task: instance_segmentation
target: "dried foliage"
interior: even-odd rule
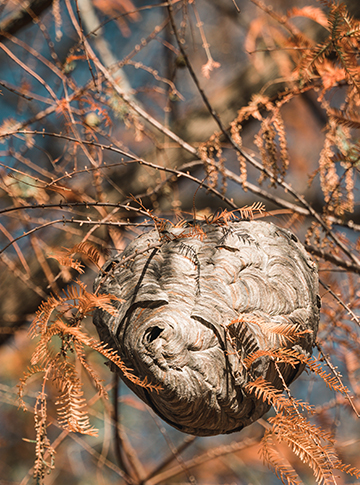
[[[359,163],[360,155],[360,68],[359,63],[360,15],[355,4],[324,0],[300,7],[295,1],[214,1],[177,0],[155,4],[131,0],[35,1],[24,6],[21,1],[0,5],[1,114],[0,125],[0,261],[2,266],[0,346],[2,451],[6,456],[0,465],[1,478],[26,485],[33,475],[38,483],[49,484],[46,473],[51,471],[50,479],[60,483],[120,483],[152,485],[177,482],[179,475],[190,483],[265,483],[270,480],[260,460],[272,469],[282,483],[353,483],[360,480],[358,449],[360,394],[360,285]],[[321,320],[313,358],[288,348],[298,337],[308,337],[300,326],[276,325],[243,315],[241,321],[260,327],[269,348],[248,354],[243,363],[247,370],[261,357],[271,359],[282,381],[281,366],[305,367],[306,374],[291,392],[284,382],[280,391],[264,379],[252,379],[246,390],[274,408],[266,419],[253,424],[230,444],[181,438],[170,429],[152,427],[139,402],[126,394],[121,410],[126,415],[120,427],[117,381],[110,382],[108,368],[103,369],[103,359],[151,396],[159,387],[138,377],[136,369],[129,369],[114,350],[95,338],[90,316],[97,307],[113,315],[123,302],[113,295],[89,290],[96,271],[103,267],[104,277],[112,274],[113,266],[103,266],[108,256],[123,249],[127,242],[150,227],[158,229],[160,246],[176,236],[186,258],[196,264],[197,255],[181,245],[188,218],[224,227],[236,219],[255,219],[268,217],[297,234],[318,264],[322,294]],[[29,411],[22,420],[14,410],[14,387],[23,373],[19,388],[20,404]],[[91,456],[74,467],[70,451],[75,444]],[[164,432],[171,454],[153,437]],[[205,236],[200,225],[193,224],[193,236],[202,241]],[[109,391],[114,397],[113,407],[103,399]],[[109,445],[108,428],[113,431],[114,453]],[[22,329],[30,327],[31,341],[22,336]],[[192,445],[196,450],[186,456],[186,447]],[[273,342],[281,342],[282,348],[274,351]]]
[[[110,362],[121,369],[125,376],[136,385],[144,387],[150,391],[157,391],[158,387],[133,375],[131,370],[126,367],[116,351],[107,348],[106,344],[100,342],[89,336],[81,327],[82,320],[97,307],[107,312],[115,313],[112,303],[120,300],[115,296],[110,294],[106,295],[87,292],[84,284],[78,281],[76,285],[69,286],[63,290],[63,296],[52,295],[45,301],[41,303],[30,329],[31,338],[41,337],[31,357],[31,366],[27,370],[22,379],[19,388],[20,405],[26,409],[23,399],[26,384],[29,378],[38,373],[44,373],[42,387],[37,397],[34,410],[36,437],[36,459],[34,469],[34,476],[37,480],[43,479],[46,471],[52,467],[44,460],[45,452],[51,449],[46,432],[48,425],[45,387],[49,379],[60,393],[55,403],[58,415],[58,425],[67,430],[97,437],[97,430],[91,426],[86,408],[87,402],[82,389],[83,385],[75,362],[80,363],[87,372],[101,396],[107,397],[107,393],[101,381],[96,372],[88,361],[85,349],[91,349],[100,353]],[[76,246],[76,252],[81,252],[91,260],[96,260],[97,249],[88,243]],[[55,337],[59,338],[58,351],[54,343]],[[74,247],[69,252],[75,252]],[[72,260],[69,264],[72,268]]]

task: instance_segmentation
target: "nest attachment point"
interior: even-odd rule
[[[306,356],[311,355],[318,327],[320,301],[316,266],[295,236],[271,223],[259,221],[238,221],[221,225],[195,221],[178,227],[170,225],[160,233],[155,229],[136,238],[124,251],[107,262],[95,281],[95,287],[101,293],[111,293],[120,299],[113,303],[117,310],[113,315],[98,308],[94,315],[94,321],[101,339],[118,352],[121,358],[136,376],[161,387],[160,392],[151,391],[134,383],[119,372],[126,384],[165,421],[183,432],[204,436],[237,431],[257,420],[269,409],[270,405],[247,391],[246,385],[261,376],[278,389],[283,389],[284,382],[288,385],[300,375],[304,367],[300,362],[296,367],[286,364],[274,365],[274,360],[267,355],[258,356],[249,366],[246,359],[261,350],[274,351],[281,347],[286,347]]]

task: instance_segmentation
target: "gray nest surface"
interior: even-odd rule
[[[244,365],[244,359],[258,350],[272,350],[283,347],[293,348],[303,355],[310,357],[318,328],[320,301],[316,266],[295,236],[271,223],[255,221],[242,221],[219,225],[196,221],[180,227],[169,227],[160,233],[155,229],[136,238],[124,251],[108,261],[95,281],[95,288],[101,293],[110,293],[123,300],[112,302],[117,309],[115,317],[98,308],[94,315],[94,321],[101,339],[118,352],[123,361],[140,378],[161,386],[162,390],[155,392],[139,386],[121,376],[128,386],[162,418],[177,429],[190,434],[206,436],[237,431],[257,420],[269,409],[270,405],[245,390],[245,385],[258,377],[263,377],[279,389],[295,380],[305,367],[301,364],[294,368],[287,364],[280,364],[282,377],[269,356],[258,357],[248,369]],[[283,334],[292,326],[298,330],[296,338],[286,339]]]

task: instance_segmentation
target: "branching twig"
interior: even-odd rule
[[[360,328],[360,320],[351,309],[348,305],[346,305],[343,301],[337,294],[333,292],[329,286],[323,281],[320,278],[320,284],[324,287],[327,292],[331,294],[336,301],[346,310],[351,317],[351,320],[355,321]]]
[[[344,260],[333,254],[326,252],[311,245],[305,244],[306,250],[312,254],[321,257],[321,258],[347,270],[355,273],[360,274],[360,268],[356,265],[352,264],[349,262]]]
[[[301,205],[307,209],[309,213],[322,227],[327,235],[331,237],[334,241],[348,257],[352,260],[356,267],[360,270],[360,261],[340,240],[329,227],[327,223],[322,218],[311,206],[304,197],[300,194],[290,185],[285,182],[282,178],[275,175],[272,171],[265,167],[252,156],[245,152],[233,139],[225,129],[219,117],[211,105],[199,82],[181,42],[178,35],[172,11],[171,2],[168,8],[173,30],[177,40],[179,48],[185,60],[188,70],[207,108],[219,127],[226,140],[232,145],[234,149],[252,165],[260,171],[267,175],[269,179],[274,180],[287,192],[294,196],[299,201]]]
[[[321,356],[324,360],[331,371],[341,386],[345,389],[346,389],[342,382],[340,373],[336,370],[336,368],[331,362],[329,358],[322,349],[319,342],[317,340],[316,344],[315,344]],[[360,418],[360,415],[355,406],[352,398],[348,392],[345,393],[345,394],[348,401],[351,407],[355,413],[358,418]]]

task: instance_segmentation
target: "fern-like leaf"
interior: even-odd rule
[[[256,325],[260,328],[261,332],[264,336],[264,345],[266,344],[269,349],[276,346],[284,347],[289,343],[293,343],[302,336],[312,333],[312,330],[302,330],[301,325],[285,321],[281,322],[268,320],[258,315],[248,314],[242,314],[240,317],[232,321],[231,324],[241,322],[247,324]]]
[[[269,404],[273,406],[276,412],[283,412],[291,416],[295,410],[297,413],[299,409],[302,411],[307,410],[311,415],[313,412],[313,407],[307,403],[289,397],[283,394],[283,391],[277,389],[268,381],[266,381],[263,377],[259,377],[255,380],[248,383],[245,387],[246,392],[254,394],[257,399],[268,402]]]
[[[121,359],[116,350],[111,349],[107,348],[107,344],[90,339],[91,341],[89,346],[100,353],[119,368],[124,377],[132,382],[137,385],[141,387],[147,388],[148,390],[157,392],[162,389],[160,385],[155,385],[148,382],[146,377],[142,380],[138,377],[131,373],[133,372],[128,368]]]
[[[309,370],[319,376],[331,390],[341,393],[348,396],[350,392],[348,388],[339,380],[342,376],[338,375],[333,377],[331,373],[327,373],[322,367],[322,363],[314,356],[308,357],[294,349],[284,348],[280,348],[272,350],[259,350],[250,355],[242,361],[248,369],[257,358],[265,356],[271,357],[279,363],[284,363],[295,368],[300,363],[306,365]]]
[[[60,305],[64,302],[64,299],[56,295],[51,294],[46,301],[43,301],[40,305],[36,313],[36,317],[33,321],[30,327],[29,332],[32,339],[40,333],[43,334],[46,332],[48,323],[54,310]]]
[[[322,429],[310,424],[304,416],[300,415],[289,416],[280,412],[274,418],[269,418],[269,422],[273,425],[273,432],[279,442],[285,442],[295,454],[299,457],[301,461],[309,466],[313,471],[317,483],[325,485],[331,485],[335,484],[333,471],[338,459],[334,449],[332,437]]]
[[[350,112],[346,112],[333,108],[329,111],[330,116],[339,124],[346,127],[360,129],[360,115],[359,113],[354,111]]]
[[[56,372],[53,378],[55,384],[62,393],[55,403],[59,417],[59,425],[70,431],[95,436],[98,434],[95,428],[91,427],[88,415],[85,410],[87,406],[86,401],[83,395],[82,386],[81,382],[76,372],[74,364],[65,361],[57,367]]]
[[[81,254],[87,258],[89,260],[99,269],[100,269],[99,262],[101,255],[99,251],[94,245],[87,241],[85,241],[78,244],[67,250],[69,254],[73,254],[77,253]]]
[[[349,476],[354,476],[358,479],[360,479],[360,469],[359,469],[348,464],[348,465],[345,464],[340,460],[334,464],[334,468],[345,473],[351,475]]]
[[[66,253],[62,253],[58,252],[59,253],[54,253],[48,257],[55,259],[62,266],[68,267],[72,269],[75,269],[79,274],[83,274],[85,266],[78,260],[74,259],[73,258],[72,256]]]
[[[277,477],[281,480],[283,484],[290,485],[304,485],[297,473],[284,457],[280,455],[277,450],[274,441],[274,436],[272,432],[268,430],[266,430],[261,442],[261,447],[259,452],[262,459],[265,464],[273,469]]]
[[[100,396],[107,398],[107,393],[103,385],[103,380],[100,379],[97,374],[88,362],[85,355],[84,346],[80,339],[74,339],[74,342],[73,342],[77,357],[84,368],[88,373],[96,388]]]
[[[299,16],[308,18],[316,22],[328,30],[329,28],[328,19],[324,12],[320,8],[311,6],[306,6],[302,8],[297,7],[293,7],[292,9],[287,12],[287,16],[290,18]]]
[[[31,377],[36,374],[43,372],[45,372],[45,368],[43,366],[39,365],[33,365],[27,367],[27,371],[24,372],[24,376],[20,380],[18,386],[18,391],[19,405],[25,412],[27,409],[27,407],[23,399],[25,390],[25,386],[30,378]]]

